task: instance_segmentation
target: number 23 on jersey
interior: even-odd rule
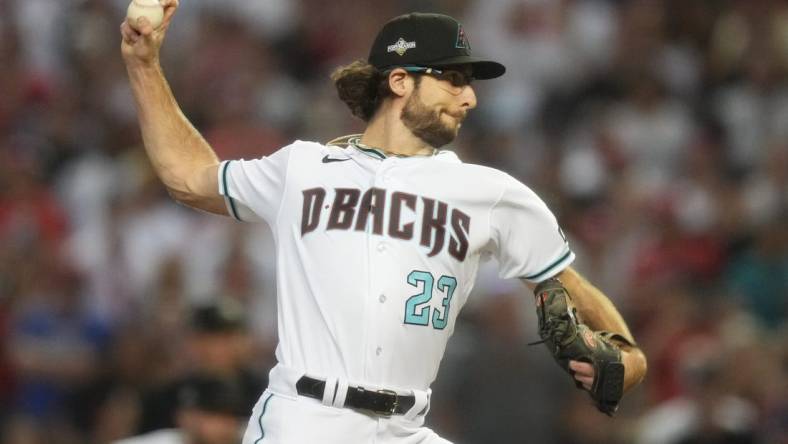
[[[414,287],[421,288],[422,292],[412,296],[405,303],[404,323],[414,325],[427,326],[432,323],[433,328],[441,330],[447,326],[451,300],[457,285],[456,278],[444,275],[437,279],[437,286],[434,276],[429,272],[414,270],[407,277],[408,284]],[[436,289],[443,296],[442,303],[442,309],[434,308],[429,304]]]

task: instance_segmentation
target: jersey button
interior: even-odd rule
[[[377,250],[380,252],[384,252],[387,248],[387,246],[385,242],[380,242],[377,247]]]
[[[381,355],[383,350],[382,347],[377,347],[376,351],[375,352],[377,356],[380,356]]]
[[[386,296],[383,294],[382,293],[379,297],[379,301],[380,303],[384,303],[386,300]]]

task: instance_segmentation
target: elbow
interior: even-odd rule
[[[172,199],[178,203],[193,209],[200,210],[208,213],[220,215],[228,215],[225,203],[224,198],[218,195],[214,196],[206,196],[190,190],[186,190],[175,188],[167,187],[167,190]]]
[[[184,190],[172,187],[167,187],[168,193],[172,199],[178,203],[191,207],[198,207],[201,199],[198,195],[187,190]]]
[[[195,178],[184,174],[177,176],[170,176],[176,178],[175,180],[162,180],[170,197],[178,203],[192,207],[195,207],[202,199],[199,190],[198,184],[194,182]]]
[[[219,163],[201,167],[197,167],[175,172],[171,171],[159,175],[172,199],[183,205],[210,213],[221,215],[228,215],[225,200],[219,193],[218,185],[216,181]]]

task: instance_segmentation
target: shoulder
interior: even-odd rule
[[[281,148],[281,150],[296,152],[300,154],[315,152],[319,152],[323,151],[326,147],[326,145],[314,141],[296,140],[291,143]]]
[[[474,173],[495,181],[516,180],[512,176],[498,169],[483,165],[465,162],[460,159],[456,152],[449,150],[440,150],[434,157],[434,161],[441,163],[442,167],[453,169],[460,171]]]
[[[289,145],[286,148],[297,150],[320,151],[326,149],[327,145],[319,142],[313,141],[301,140],[299,139],[294,141]]]
[[[478,166],[485,169],[485,173],[491,182],[495,184],[499,196],[495,206],[506,206],[536,208],[550,212],[547,205],[541,197],[531,188],[521,181],[507,173],[493,168]]]
[[[280,148],[269,154],[262,155],[259,157],[251,159],[231,159],[224,162],[228,163],[234,161],[247,162],[258,165],[275,165],[281,168],[286,168],[289,163],[293,160],[308,160],[311,158],[319,158],[328,153],[329,147],[318,142],[300,140],[296,140],[291,143]]]
[[[445,168],[446,170],[463,176],[467,182],[473,181],[477,184],[485,184],[498,189],[502,193],[508,189],[535,194],[528,186],[509,174],[501,170],[487,166],[478,164],[462,162],[454,152],[446,150],[442,150],[436,157],[436,161],[442,162],[441,168]]]
[[[343,152],[345,148],[340,146],[330,144],[326,144],[314,141],[296,140],[295,141],[281,149],[284,151],[289,151],[291,156],[308,157],[321,157],[325,155],[334,153],[334,154]]]

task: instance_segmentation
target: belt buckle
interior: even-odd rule
[[[394,398],[394,402],[389,410],[376,410],[375,413],[388,417],[394,414],[399,404],[398,397],[399,396],[395,391],[391,390],[382,389],[380,390],[376,390],[377,393],[384,394],[392,395]]]

